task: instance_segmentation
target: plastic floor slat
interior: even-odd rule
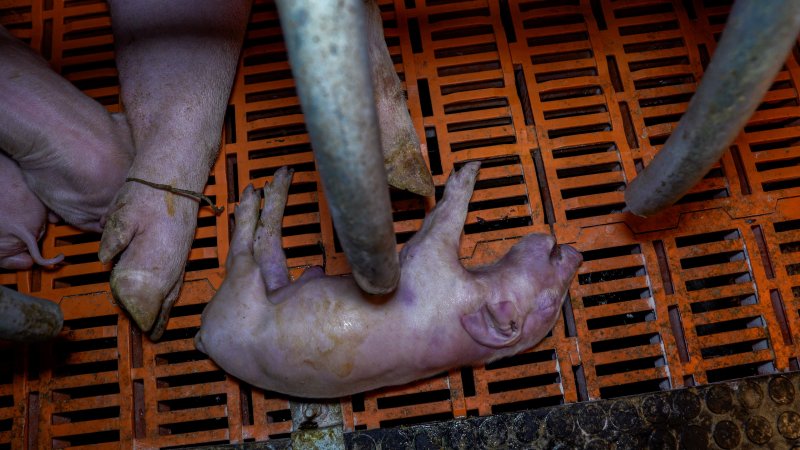
[[[341,399],[348,431],[518,410],[667,389],[800,368],[800,192],[799,63],[792,54],[759,109],[717,166],[679,203],[650,221],[623,212],[623,189],[662,147],[687,107],[730,9],[715,2],[581,0],[573,5],[522,0],[453,2],[380,0],[391,54],[406,89],[413,121],[425,149],[437,186],[443,186],[451,170],[472,159],[484,162],[478,178],[494,186],[477,190],[471,202],[482,209],[470,211],[460,253],[468,268],[492,262],[524,234],[548,231],[582,251],[586,260],[572,286],[565,312],[548,338],[532,350],[487,367],[456,369],[429,379]],[[256,1],[230,103],[230,121],[223,134],[223,146],[206,192],[227,209],[219,217],[203,206],[183,290],[163,342],[153,343],[137,331],[111,298],[108,285],[109,269],[96,259],[99,238],[62,225],[50,225],[42,247],[45,254],[66,253],[68,263],[55,271],[0,272],[1,285],[60,302],[68,323],[58,343],[15,347],[0,342],[0,447],[22,448],[33,438],[35,448],[97,447],[149,448],[280,439],[292,431],[287,397],[246,386],[221,372],[192,346],[201,311],[222,281],[228,248],[229,214],[245,184],[262,186],[282,164],[296,168],[282,239],[294,277],[309,265],[325,263],[328,275],[350,271],[335,243],[334,231],[316,170],[273,4]],[[49,59],[52,66],[111,111],[121,110],[108,7],[102,0],[81,2],[17,0],[0,5],[0,23]],[[401,196],[392,203],[399,215],[394,229],[402,238],[417,230],[435,201]]]

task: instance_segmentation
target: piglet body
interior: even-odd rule
[[[225,281],[204,312],[195,344],[228,372],[258,387],[297,396],[321,398],[339,397],[384,386],[402,384],[455,367],[483,363],[516,353],[537,344],[549,331],[556,321],[570,281],[582,259],[578,252],[567,246],[557,246],[550,235],[532,234],[520,240],[498,263],[475,270],[465,270],[457,258],[458,243],[479,165],[471,162],[449,179],[443,199],[428,216],[420,230],[401,252],[401,279],[397,290],[388,296],[368,296],[361,292],[350,277],[325,277],[320,268],[311,268],[290,285],[280,242],[280,224],[291,175],[279,170],[273,183],[265,188],[265,207],[258,219],[258,195],[248,186],[236,211],[236,228],[230,247]]]
[[[56,264],[63,260],[63,254],[51,259],[44,259],[39,251],[37,242],[44,232],[46,224],[47,212],[45,207],[29,188],[25,182],[22,171],[16,163],[0,151],[0,178],[3,184],[0,190],[0,209],[4,217],[0,221],[0,268],[12,270],[25,270],[30,268],[34,263],[45,266]]]
[[[66,222],[82,230],[100,232],[106,212],[117,190],[122,186],[133,157],[134,150],[129,128],[124,115],[110,113],[99,103],[86,95],[50,68],[45,60],[0,26],[0,148],[17,163],[30,190],[52,211]],[[0,215],[0,225],[5,226],[6,218]]]

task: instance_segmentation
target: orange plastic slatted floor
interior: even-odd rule
[[[383,0],[386,40],[408,92],[410,110],[437,185],[442,187],[450,170],[471,159],[484,161],[460,248],[468,266],[491,262],[525,233],[554,231],[560,242],[575,244],[586,258],[570,291],[571,301],[551,335],[531,351],[484,367],[461,369],[407,386],[367,393],[343,400],[346,428],[351,430],[499,412],[667,389],[798,368],[800,325],[800,72],[797,51],[789,58],[758,111],[717,166],[692,191],[660,217],[645,221],[623,213],[623,189],[659,150],[685,110],[721,33],[730,6],[718,1],[659,1]],[[347,263],[335,242],[273,4],[259,1],[254,8],[225,127],[223,147],[205,193],[228,207],[219,218],[204,206],[186,274],[186,284],[163,339],[156,344],[143,337],[114,303],[107,284],[109,269],[96,260],[99,237],[52,225],[44,243],[44,254],[65,253],[67,264],[56,271],[0,273],[1,284],[60,302],[66,317],[65,332],[57,342],[25,348],[0,346],[0,448],[92,446],[145,448],[270,439],[292,432],[287,399],[233,381],[192,347],[202,308],[222,281],[232,207],[246,183],[263,184],[280,165],[296,169],[284,223],[284,246],[295,276],[307,266],[324,263],[328,274],[347,273]],[[6,0],[0,4],[0,22],[50,60],[55,69],[112,110],[118,110],[118,84],[107,5],[103,1]],[[394,192],[395,226],[400,244],[412,236],[433,202]]]

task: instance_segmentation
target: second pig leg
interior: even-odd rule
[[[451,174],[447,181],[442,199],[437,203],[435,207],[426,217],[421,228],[403,248],[400,256],[401,264],[405,264],[408,257],[415,258],[424,255],[434,256],[438,261],[445,257],[447,261],[460,265],[458,258],[458,248],[462,230],[467,216],[469,201],[472,195],[480,166],[480,162],[471,162],[466,164],[459,170]]]
[[[249,12],[249,0],[219,2],[182,0],[169,1],[147,0],[134,2],[111,0],[110,5],[123,103],[130,123],[137,152],[128,177],[190,191],[202,192],[219,149],[222,125]],[[122,251],[120,259],[111,276],[111,287],[114,295],[128,311],[141,329],[150,331],[152,339],[158,339],[163,331],[171,308],[180,290],[184,269],[195,231],[199,204],[197,200],[132,181],[125,184],[115,198],[103,235],[99,256],[105,263]]]
[[[378,118],[380,126],[381,143],[388,180],[391,186],[425,196],[431,196],[434,192],[433,180],[421,153],[419,140],[410,116],[400,80],[396,72],[384,38],[383,25],[379,7],[376,0],[365,0],[369,60],[372,70],[372,80]]]
[[[290,280],[284,252],[282,246],[281,228],[284,210],[292,177],[292,171],[284,167],[276,172],[272,182],[264,186],[264,204],[255,234],[255,240],[253,246],[253,252],[268,290],[278,289],[288,284]]]

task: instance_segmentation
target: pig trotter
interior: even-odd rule
[[[253,253],[253,237],[257,225],[258,217],[259,199],[252,184],[248,184],[243,192],[239,204],[234,208],[235,226],[231,240],[227,264],[230,264],[235,257],[239,255],[248,255]]]
[[[424,196],[434,195],[434,186],[432,177],[421,154],[420,143],[408,110],[406,98],[403,92],[401,82],[397,74],[384,37],[382,20],[379,6],[375,0],[366,0],[364,4],[366,11],[366,24],[367,44],[378,120],[380,125],[381,145],[389,185]]]
[[[144,331],[149,330],[151,339],[158,339],[166,327],[169,311],[179,295],[183,275],[195,233],[199,203],[186,195],[203,192],[220,147],[222,126],[250,10],[250,0],[217,2],[184,0],[141,0],[136,2],[109,0],[116,61],[120,76],[120,94],[136,148],[136,156],[126,177],[163,183],[153,188],[153,184],[125,183],[117,194],[101,243],[100,259],[106,261],[123,252],[111,275],[111,287],[114,295]],[[181,186],[180,191],[167,186]]]
[[[435,193],[432,177],[420,152],[420,145],[417,136],[408,136],[397,144],[384,144],[384,163],[387,173],[388,183],[393,187],[424,196],[431,196]],[[384,127],[381,131],[383,137],[384,131]]]
[[[128,312],[139,327],[153,336],[159,336],[163,331],[169,310],[178,297],[186,259],[191,245],[194,228],[184,225],[194,223],[198,205],[194,200],[139,184],[127,183],[120,191],[105,226],[101,241],[99,257],[103,263],[107,263],[118,254],[125,250],[112,272],[110,282],[113,295]],[[177,202],[184,202],[186,207],[179,206]],[[137,210],[128,205],[137,205]]]
[[[41,341],[55,337],[63,327],[63,315],[58,305],[50,301],[26,295],[0,285],[0,339],[10,340],[20,342],[32,342]]]
[[[243,192],[240,203],[235,208],[235,227],[231,242],[227,264],[230,269],[236,259],[245,256],[249,259],[251,255],[259,266],[261,275],[269,292],[288,285],[290,280],[281,238],[281,223],[293,172],[284,166],[276,172],[273,181],[264,186],[264,206],[259,217],[259,203],[258,196],[252,185],[248,185]]]

